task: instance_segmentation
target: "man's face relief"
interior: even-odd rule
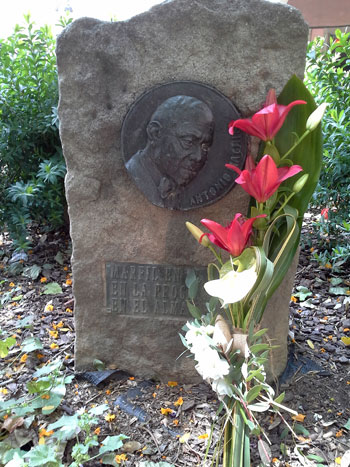
[[[158,166],[161,172],[173,179],[177,185],[183,186],[188,184],[198,173],[206,163],[209,149],[212,143],[213,135],[213,119],[211,112],[201,109],[197,109],[196,115],[192,115],[193,119],[187,120],[185,114],[182,121],[177,122],[172,128],[162,128],[160,137],[158,141],[158,148],[160,155],[157,159]]]

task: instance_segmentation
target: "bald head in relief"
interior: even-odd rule
[[[182,95],[178,95],[167,99],[160,105],[153,114],[147,126],[147,145],[132,156],[126,164],[126,168],[138,187],[151,202],[158,206],[173,209],[179,209],[177,198],[184,188],[196,177],[207,161],[208,152],[213,140],[214,126],[214,117],[208,105],[196,98]]]

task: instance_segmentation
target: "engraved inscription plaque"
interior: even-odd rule
[[[106,262],[106,301],[107,311],[121,315],[144,316],[161,316],[182,318],[190,316],[186,303],[188,292],[185,283],[186,277],[189,270],[194,270],[201,283],[207,282],[207,268],[203,267],[182,266],[151,264],[142,264],[118,262]],[[195,304],[200,305],[210,300],[203,287],[199,287]]]
[[[225,164],[230,163],[242,168],[246,157],[247,145],[246,135],[238,129],[232,137],[228,132],[228,123],[241,117],[237,109],[230,100],[214,88],[200,83],[185,81],[167,83],[153,88],[138,98],[125,117],[121,135],[122,151],[127,171],[139,188],[150,202],[160,207],[181,210],[189,210],[210,204],[222,198],[235,184],[236,173],[226,168]]]

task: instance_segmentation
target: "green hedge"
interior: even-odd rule
[[[9,231],[17,249],[25,249],[29,247],[28,236],[28,226],[36,222],[51,228],[62,225],[65,204],[63,179],[65,174],[65,166],[59,137],[57,112],[58,88],[54,38],[49,27],[35,28],[29,16],[25,16],[26,27],[16,26],[12,35],[4,40],[0,40],[0,138],[0,229]],[[61,25],[65,26],[67,21],[61,21]]]
[[[325,261],[332,260],[342,261],[350,259],[350,247],[349,243],[350,227],[349,221],[350,217],[350,33],[343,33],[337,29],[334,39],[330,38],[330,44],[327,44],[323,38],[318,38],[309,44],[305,80],[306,85],[314,96],[318,104],[325,102],[329,103],[322,123],[323,139],[323,166],[318,186],[315,192],[313,202],[319,209],[329,208],[328,221],[321,220],[319,227],[327,243],[330,254],[325,255]]]

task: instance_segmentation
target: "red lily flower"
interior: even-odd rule
[[[321,211],[321,216],[326,220],[328,220],[329,216],[328,217],[329,208],[323,208]]]
[[[277,104],[276,94],[274,89],[271,89],[268,94],[263,109],[253,115],[251,119],[241,119],[229,122],[229,132],[232,136],[234,133],[234,128],[238,128],[251,135],[256,136],[262,140],[267,141],[271,141],[281,128],[291,108],[299,104],[306,104],[306,102],[302,100],[297,100],[292,102],[286,106]]]
[[[237,184],[240,184],[244,190],[258,201],[259,203],[264,202],[273,195],[283,181],[298,173],[303,170],[301,166],[297,165],[286,167],[277,168],[276,164],[270,155],[265,155],[260,161],[256,167],[251,156],[248,156],[246,164],[246,168],[242,171],[237,167],[230,164],[225,165],[239,174],[239,177],[235,180]]]
[[[212,233],[210,234],[205,234],[213,244],[229,252],[231,255],[236,257],[240,255],[247,245],[252,232],[252,226],[256,219],[260,217],[266,217],[265,213],[249,219],[245,221],[241,219],[243,214],[237,213],[231,223],[226,227],[208,219],[202,219],[201,223],[207,227]]]

